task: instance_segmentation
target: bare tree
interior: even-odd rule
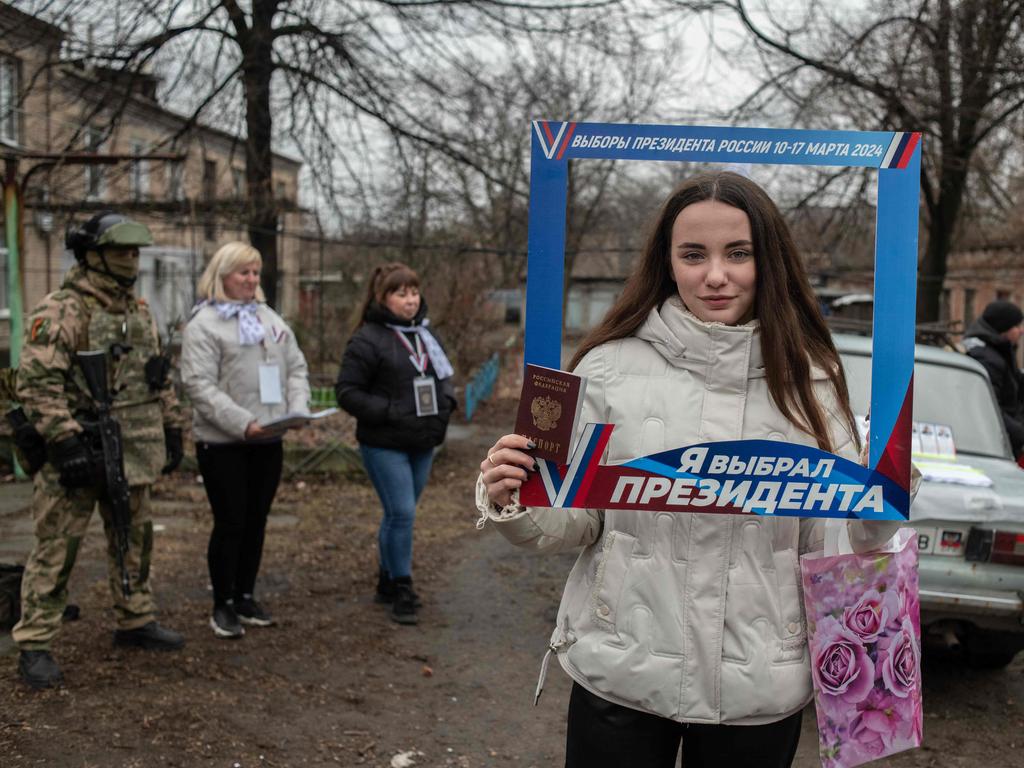
[[[403,255],[434,272],[440,259],[456,260],[459,277],[449,293],[486,296],[484,288],[517,287],[525,273],[531,119],[623,122],[658,121],[661,104],[682,85],[673,71],[665,72],[662,52],[624,18],[595,19],[584,29],[576,29],[572,12],[552,12],[543,33],[528,32],[474,51],[441,80],[443,94],[425,88],[416,111],[430,124],[452,126],[445,146],[459,148],[459,155],[396,134],[381,153],[382,182],[376,190],[356,181],[358,169],[342,168],[352,179],[352,188],[338,193],[338,197],[351,196],[374,225],[391,233],[391,240],[445,246],[436,250],[416,248]],[[605,247],[610,220],[628,164],[593,160],[571,165],[567,210],[565,302],[575,261],[581,250]],[[466,299],[458,299],[459,316],[464,322]],[[356,222],[365,231],[368,221]]]
[[[443,73],[462,67],[468,50],[483,41],[544,29],[548,12],[561,9],[579,13],[582,28],[596,9],[618,5],[616,0],[554,3],[525,3],[514,0],[362,0],[326,3],[321,0],[253,0],[245,5],[235,0],[124,0],[100,5],[87,0],[25,0],[17,5],[69,27],[89,30],[87,45],[78,35],[78,57],[131,75],[154,67],[167,75],[169,96],[188,107],[191,122],[202,119],[217,124],[238,113],[232,107],[241,103],[245,136],[246,170],[246,215],[251,243],[263,254],[268,298],[274,302],[277,284],[277,236],[279,209],[272,183],[272,145],[286,136],[316,142],[293,145],[305,155],[335,156],[353,148],[338,141],[337,120],[364,131],[368,125],[425,146],[487,173],[459,143],[457,126],[426,120],[421,104],[445,96]],[[291,116],[287,134],[278,126],[281,116]]]
[[[468,123],[475,124],[476,145],[489,150],[479,156],[490,161],[491,177],[505,180],[498,185],[485,177],[453,167],[473,231],[507,255],[502,259],[504,284],[522,274],[526,240],[526,212],[529,184],[530,119],[544,118],[558,120],[618,122],[657,122],[662,119],[661,105],[682,88],[681,78],[664,67],[663,51],[626,20],[613,19],[600,32],[595,24],[588,30],[587,45],[576,45],[562,36],[556,43],[549,38],[531,39],[528,49],[520,49],[518,57],[509,57],[509,65],[493,74],[485,89],[470,81],[457,102]],[[612,233],[607,225],[617,204],[631,165],[602,160],[570,163],[567,196],[566,251],[564,304],[577,256],[583,249],[604,247]],[[484,121],[473,118],[480,114],[488,115]]]
[[[953,247],[973,174],[985,169],[978,161],[986,148],[1005,140],[1009,125],[1024,111],[1024,2],[1020,0],[873,0],[860,9],[816,0],[753,3],[742,0],[716,0],[680,5],[725,10],[737,19],[754,46],[760,85],[738,110],[740,114],[763,113],[779,119],[783,111],[798,123],[848,128],[923,131],[924,151],[921,183],[926,231],[919,282],[918,320],[938,320],[948,256]]]

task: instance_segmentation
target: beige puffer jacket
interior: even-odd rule
[[[550,644],[565,670],[580,685],[612,702],[687,723],[759,724],[779,720],[804,707],[812,695],[798,555],[823,547],[824,520],[642,511],[528,508],[509,517],[490,506],[482,482],[477,483],[477,507],[512,543],[535,550],[555,552],[584,547],[567,581]],[[703,323],[683,309],[678,299],[671,299],[651,315],[634,337],[605,344],[589,352],[576,371],[589,378],[581,421],[615,424],[604,462],[614,463],[698,442],[765,438],[815,446],[814,439],[788,422],[769,399],[756,322],[742,326]],[[813,373],[819,400],[828,410],[837,454],[856,460],[855,442],[842,423],[825,373]],[[850,541],[858,552],[880,546],[896,532],[896,523],[854,523],[849,524]]]
[[[182,382],[193,407],[194,440],[215,443],[238,442],[244,440],[245,430],[252,421],[264,422],[291,412],[308,412],[310,395],[306,362],[292,331],[279,315],[262,303],[257,312],[266,333],[263,345],[240,345],[238,337],[238,318],[221,319],[212,305],[203,306],[191,319],[184,330],[181,363]],[[278,366],[283,403],[271,405],[260,403],[259,366],[264,362]]]

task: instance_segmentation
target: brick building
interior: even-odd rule
[[[158,78],[144,74],[128,79],[120,72],[79,66],[66,62],[67,38],[60,28],[0,4],[0,153],[9,161],[15,159],[24,199],[21,256],[23,307],[26,312],[47,292],[56,288],[73,258],[64,248],[64,232],[70,221],[80,221],[101,210],[115,208],[145,223],[154,233],[155,245],[142,251],[138,291],[149,300],[162,324],[186,314],[193,302],[195,282],[210,255],[226,240],[247,239],[244,213],[245,149],[240,137],[202,125],[191,125],[188,120],[157,101]],[[305,215],[297,205],[300,162],[280,154],[274,154],[274,190],[282,211],[280,230],[284,233],[304,232]],[[282,236],[279,245],[279,311],[288,316],[298,311],[298,238]],[[184,156],[183,162],[125,161],[110,165],[47,164],[24,156],[33,153],[75,153],[141,155],[157,152]],[[0,267],[0,357],[6,358],[9,347],[6,249]]]
[[[949,320],[962,322],[964,328],[978,317],[989,302],[999,299],[1012,301],[1018,304],[1024,303],[1024,249],[1020,245],[999,244],[962,250],[950,255],[944,287],[944,310]]]

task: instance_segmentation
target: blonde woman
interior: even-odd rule
[[[266,520],[280,480],[282,465],[281,435],[265,431],[260,424],[289,412],[308,412],[309,390],[306,361],[288,324],[267,305],[259,283],[262,260],[257,249],[239,241],[223,245],[212,257],[197,286],[199,303],[184,332],[181,368],[183,384],[192,404],[197,459],[215,520],[207,555],[214,600],[210,624],[217,637],[238,638],[244,634],[242,623],[259,626],[272,625],[271,616],[253,597],[263,548]]]

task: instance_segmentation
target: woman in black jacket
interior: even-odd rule
[[[409,267],[400,263],[390,263],[373,270],[358,325],[345,350],[335,389],[339,405],[358,419],[356,435],[367,472],[382,502],[383,516],[379,532],[379,575],[375,601],[392,605],[391,617],[399,623],[416,624],[417,597],[412,589],[411,568],[415,507],[430,472],[434,447],[443,442],[449,418],[456,405],[452,384],[452,367],[436,337],[428,330],[427,307],[419,292],[419,276]]]

